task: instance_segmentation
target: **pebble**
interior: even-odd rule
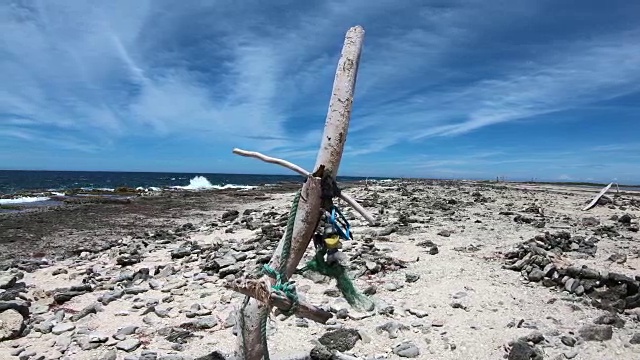
[[[128,352],[134,351],[136,349],[140,346],[140,341],[137,339],[126,339],[116,344],[116,348],[120,350],[122,350]]]
[[[412,283],[416,282],[420,279],[420,275],[419,274],[411,273],[406,273],[405,276],[405,281],[408,283]]]
[[[24,351],[25,351],[25,348],[23,347],[18,347],[10,352],[10,355],[15,356],[17,356]]]
[[[428,316],[428,313],[425,311],[415,309],[411,309],[411,308],[407,310],[409,313],[419,318],[422,318]]]
[[[31,350],[26,350],[24,351],[18,355],[18,356],[20,360],[25,360],[33,357],[37,354],[35,351]]]
[[[388,291],[396,291],[402,287],[398,284],[394,282],[387,282],[384,286],[384,288]]]
[[[572,350],[570,351],[564,352],[563,354],[566,359],[572,359],[578,356],[578,354],[579,354],[577,350]]]
[[[415,358],[419,356],[420,355],[420,351],[418,347],[412,342],[405,342],[397,345],[393,348],[393,353],[401,357],[408,358]]]
[[[570,336],[562,336],[561,338],[561,342],[565,345],[571,347],[575,346],[576,342],[576,339]]]
[[[59,335],[69,331],[71,331],[75,329],[75,325],[71,323],[60,323],[62,324],[55,325],[51,330],[52,334]]]

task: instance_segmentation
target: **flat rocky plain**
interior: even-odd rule
[[[356,238],[343,244],[351,273],[358,288],[375,301],[375,310],[362,312],[349,306],[329,278],[309,272],[294,276],[298,292],[304,300],[330,310],[334,316],[326,325],[274,312],[268,324],[267,335],[271,359],[582,359],[640,359],[640,274],[639,193],[610,191],[607,198],[591,210],[581,211],[600,189],[565,186],[432,181],[392,181],[349,184],[345,189],[381,222],[371,227],[356,212],[344,207]],[[78,204],[15,214],[0,214],[0,359],[197,360],[230,358],[236,346],[234,313],[244,297],[222,286],[228,279],[257,275],[261,265],[268,261],[285,228],[294,188],[163,194],[136,198],[129,204]],[[315,253],[311,244],[301,265]]]

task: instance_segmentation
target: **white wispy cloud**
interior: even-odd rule
[[[179,3],[164,1],[113,1],[105,4],[73,0],[62,3],[6,1],[0,9],[0,137],[26,144],[38,143],[55,148],[92,152],[117,146],[122,139],[141,138],[159,141],[179,136],[229,150],[236,145],[310,163],[315,158],[331,92],[332,81],[345,31],[356,23],[364,25],[366,33],[345,160],[355,161],[400,145],[429,143],[430,138],[466,134],[492,125],[531,119],[556,112],[583,107],[640,90],[640,27],[614,30],[592,37],[559,36],[553,44],[531,47],[523,43],[517,57],[498,44],[515,23],[547,15],[546,3],[533,1],[502,3],[479,1],[453,1],[439,4],[413,0],[398,5],[397,1],[334,0],[309,3],[198,1]],[[470,165],[492,166],[543,161],[532,157],[509,157],[484,151],[486,156],[407,159],[413,169],[473,170]],[[496,54],[484,57],[485,64],[471,64],[464,61],[493,47]],[[599,151],[625,150],[621,144],[604,144]]]

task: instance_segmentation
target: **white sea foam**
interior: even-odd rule
[[[39,202],[46,201],[50,199],[49,197],[17,197],[19,198],[7,199],[0,199],[0,205],[11,204],[19,204],[24,203]]]
[[[86,191],[98,191],[111,192],[115,192],[115,189],[111,188],[100,188],[86,187],[82,187],[79,189]]]
[[[154,186],[146,188],[142,187],[137,187],[136,190],[139,191],[144,191],[148,192],[153,191],[161,191],[162,189],[158,187],[152,187]]]
[[[173,188],[188,190],[211,190],[215,189],[219,190],[226,189],[252,189],[256,186],[239,185],[231,184],[219,185],[215,185],[211,184],[207,178],[203,176],[197,176],[189,180],[190,181],[189,185],[183,186],[173,186]]]

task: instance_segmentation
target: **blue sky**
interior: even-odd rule
[[[640,22],[640,1],[396,1],[275,1],[101,1],[69,0],[61,1],[2,1],[0,12],[0,169],[109,170],[262,173],[289,173],[284,169],[230,153],[234,146],[285,158],[312,170],[320,140],[335,71],[346,29],[361,24],[366,32],[350,129],[340,171],[341,175],[488,178],[611,181],[640,183]]]

